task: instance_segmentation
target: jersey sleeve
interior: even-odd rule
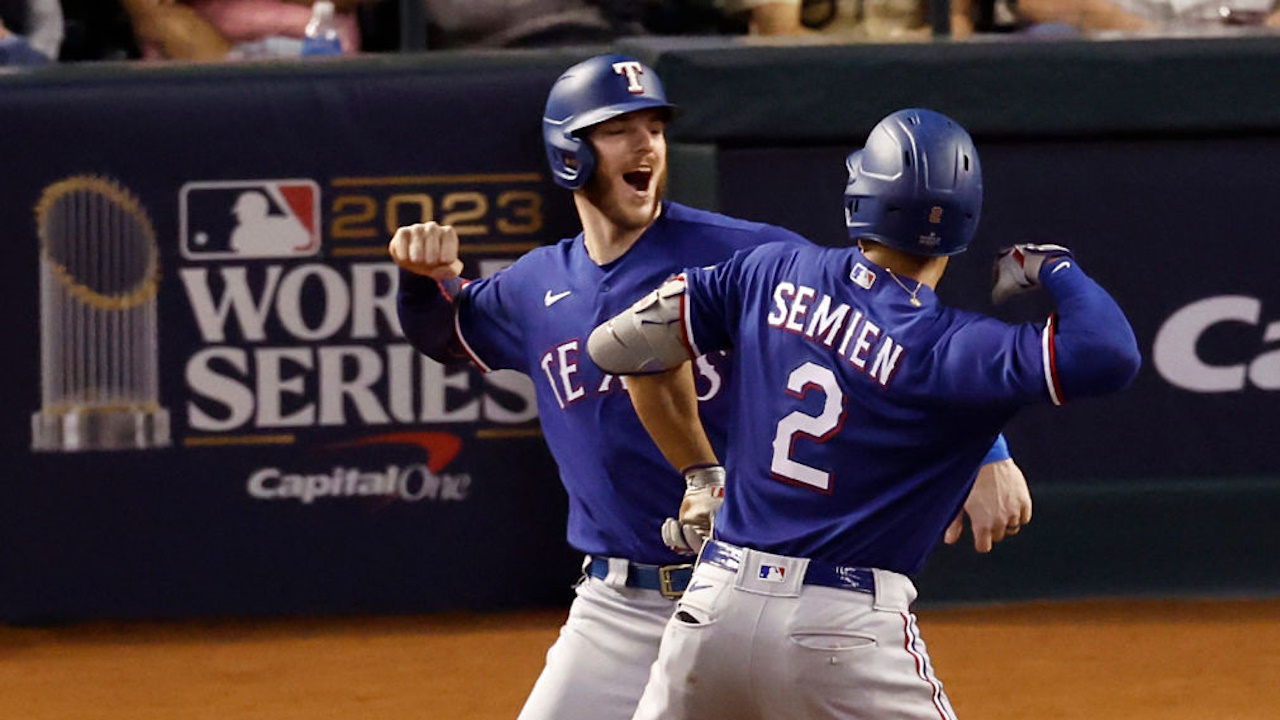
[[[1012,326],[994,318],[966,314],[939,337],[929,365],[923,372],[927,380],[922,383],[921,392],[935,395],[937,400],[968,405],[993,405],[1014,407],[1030,403],[1040,403],[1052,400],[1052,379],[1046,370],[1044,359],[1044,343],[1051,330],[1042,325],[1028,323]]]
[[[1049,401],[1059,406],[1069,399],[1104,395],[1120,390],[1131,382],[1141,362],[1132,328],[1113,298],[1072,261],[1055,274],[1042,273],[1042,283],[1054,296],[1059,310],[1044,323],[1009,326],[995,319],[972,315],[952,327],[940,341],[941,351],[935,355],[934,375],[944,379],[944,396],[965,403],[1020,403]]]
[[[459,298],[456,320],[456,332],[463,349],[477,367],[486,372],[499,369],[513,369],[527,372],[525,358],[521,351],[524,346],[524,336],[520,314],[522,304],[518,298],[519,275],[512,266],[484,279],[471,282],[463,288]]]
[[[459,279],[441,282],[400,269],[397,303],[398,320],[406,337],[415,349],[442,364],[465,362],[466,358],[455,332],[456,299],[463,282]]]
[[[769,254],[767,245],[738,251],[728,259],[713,266],[687,269],[684,274],[686,282],[686,299],[683,312],[686,337],[695,356],[717,351],[731,349],[735,343],[735,336],[742,311],[743,301],[757,284],[752,277],[760,265],[760,258]]]
[[[1074,260],[1060,262],[1041,270],[1041,283],[1055,298],[1059,310],[1046,329],[1044,354],[1047,374],[1051,377],[1058,405],[1072,398],[1098,396],[1118,391],[1131,383],[1141,366],[1141,356],[1133,329],[1122,310],[1109,293],[1083,272]]]
[[[1002,433],[997,436],[994,443],[988,451],[981,464],[984,465],[1011,459],[1011,455],[1006,436]]]

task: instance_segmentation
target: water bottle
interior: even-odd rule
[[[302,57],[315,56],[334,56],[341,55],[343,51],[334,18],[335,8],[334,3],[330,0],[316,0],[313,5],[311,18],[306,26],[301,48]]]

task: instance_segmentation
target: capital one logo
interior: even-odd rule
[[[1262,300],[1247,296],[1230,295],[1206,298],[1190,304],[1177,311],[1165,321],[1157,333],[1152,351],[1154,366],[1163,378],[1176,387],[1199,393],[1218,393],[1240,391],[1250,385],[1263,390],[1280,390],[1280,346],[1265,351],[1253,357],[1242,357],[1231,363],[1212,364],[1201,357],[1197,349],[1201,340],[1210,329],[1225,323],[1239,323],[1256,328],[1263,344],[1280,341],[1280,320],[1262,323]]]

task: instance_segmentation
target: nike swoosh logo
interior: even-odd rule
[[[1069,268],[1071,265],[1071,261],[1065,261],[1061,263],[1051,271],[1051,274],[1055,274],[1059,271]]]
[[[548,308],[560,300],[570,295],[572,291],[565,291],[553,294],[550,290],[547,290],[544,296],[544,305]]]

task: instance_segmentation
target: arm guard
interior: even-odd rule
[[[588,351],[595,364],[606,372],[621,375],[658,372],[676,367],[692,358],[693,354],[684,337],[681,310],[686,289],[685,278],[678,276],[647,295],[626,310],[595,329],[588,339]]]

